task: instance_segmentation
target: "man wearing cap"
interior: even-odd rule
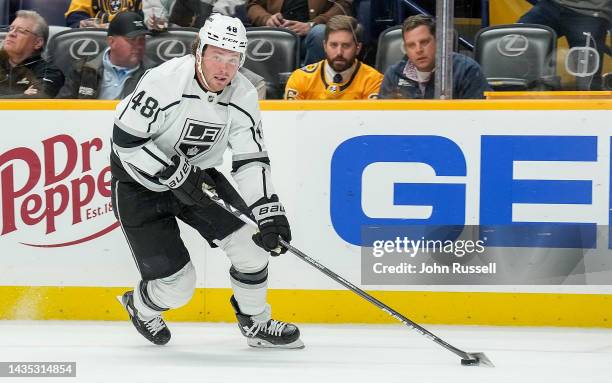
[[[133,91],[138,81],[147,69],[151,68],[154,64],[144,60],[145,46],[145,35],[149,33],[140,15],[133,12],[121,12],[114,17],[108,28],[108,48],[98,55],[91,58],[87,58],[77,61],[67,79],[66,84],[60,93],[59,98],[100,99],[122,99]]]

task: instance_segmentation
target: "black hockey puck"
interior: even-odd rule
[[[461,362],[462,365],[467,366],[477,365],[479,364],[479,360],[477,359],[462,359]]]

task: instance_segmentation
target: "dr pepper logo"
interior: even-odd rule
[[[100,155],[105,158],[104,164],[108,163],[108,154],[103,150],[103,141],[98,137],[80,143],[69,135],[61,134],[43,140],[35,148],[17,147],[0,154],[0,177],[2,224],[0,235],[3,236],[35,227],[42,235],[27,235],[28,240],[20,242],[27,246],[46,247],[59,247],[79,244],[99,237],[113,230],[119,225],[113,215],[110,200],[111,193],[110,166],[99,169],[92,168],[92,164],[100,163]],[[49,240],[54,232],[69,240],[54,241]],[[91,224],[81,226],[87,221]]]

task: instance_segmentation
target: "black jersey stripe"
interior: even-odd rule
[[[167,167],[170,165],[167,163],[152,152],[147,148],[143,146],[142,150],[153,158],[159,162],[163,165]]]
[[[268,195],[267,191],[266,178],[266,173],[265,168],[262,168],[262,172],[263,190],[263,194],[266,198]]]
[[[249,163],[257,162],[267,164],[265,165],[270,165],[270,161],[268,157],[257,157],[259,158],[254,158],[243,160],[233,161],[232,164],[232,172],[235,172],[234,173],[243,166]]]
[[[154,184],[161,185],[163,184],[156,178],[157,177],[152,176],[141,170],[137,167],[129,163],[127,163],[130,167],[130,168],[148,181]]]
[[[256,138],[256,134],[254,126],[253,125],[250,129],[252,136],[253,140],[256,144],[258,148],[259,151],[262,151],[262,147],[259,142],[258,142]]]
[[[160,111],[165,111],[173,106],[174,106],[180,103],[180,100],[176,100],[178,101],[175,101],[162,108],[160,108],[157,110],[153,119],[149,124],[147,129],[147,133],[150,133],[151,128],[153,123],[157,120],[158,115]]]
[[[200,99],[200,96],[196,95],[188,94],[182,94],[182,98],[196,99]]]
[[[259,143],[256,138],[255,125],[255,121],[251,115],[248,112],[237,105],[233,103],[229,103],[228,105],[233,107],[245,114],[250,120],[252,125],[250,129],[252,134],[253,139],[257,146],[259,151],[262,151],[262,147]]]
[[[243,113],[251,120],[251,124],[254,126],[255,125],[255,121],[253,118],[248,112],[237,105],[233,103],[230,103],[227,105],[232,106],[237,109]]]
[[[136,136],[129,133],[123,130],[115,124],[113,128],[113,136],[112,141],[117,145],[122,148],[134,148],[146,144],[151,138],[145,138]]]

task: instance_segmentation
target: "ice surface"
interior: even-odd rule
[[[166,383],[199,382],[273,383],[278,382],[418,383],[422,382],[469,383],[481,382],[558,383],[612,382],[612,330],[598,329],[476,327],[462,326],[425,326],[455,347],[471,352],[484,351],[497,367],[493,368],[461,366],[459,358],[431,341],[401,325],[370,326],[324,325],[301,325],[302,337],[307,347],[302,350],[270,350],[249,348],[235,324],[183,323],[169,323],[173,338],[167,346],[154,346],[143,339],[128,322],[31,321],[0,321],[0,361],[77,361],[77,378],[0,378],[0,382],[122,382],[139,383],[162,382]]]

